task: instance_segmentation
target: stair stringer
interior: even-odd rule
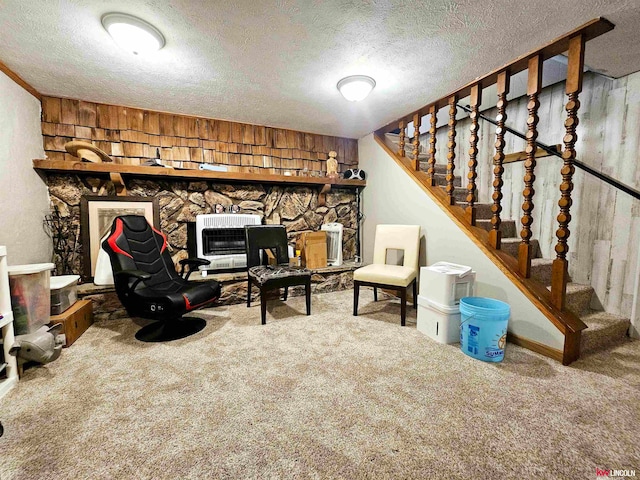
[[[363,191],[363,207],[365,218],[363,229],[363,250],[365,262],[371,260],[374,232],[376,224],[389,223],[421,224],[424,236],[421,266],[439,261],[450,261],[472,266],[478,273],[477,295],[501,299],[512,306],[512,316],[509,326],[509,331],[512,341],[568,364],[579,357],[580,332],[587,326],[570,312],[560,312],[550,304],[548,291],[536,282],[519,276],[515,259],[506,253],[492,249],[486,240],[487,232],[479,228],[468,226],[461,207],[446,205],[446,195],[440,188],[426,186],[426,174],[411,169],[410,159],[397,157],[377,134],[372,134],[359,140],[359,166],[367,172],[367,187]]]

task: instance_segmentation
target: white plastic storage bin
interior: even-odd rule
[[[433,303],[447,307],[458,306],[461,297],[473,296],[476,273],[470,267],[446,262],[438,262],[430,266],[421,268],[419,285],[420,289],[419,294]]]
[[[55,266],[51,263],[10,266],[8,268],[11,298],[14,321],[15,335],[31,333],[49,322],[50,312],[50,272]]]
[[[417,330],[440,343],[448,344],[459,343],[460,339],[460,327],[461,317],[458,306],[449,306],[441,305],[429,300],[421,295],[418,295]]]
[[[52,276],[50,279],[51,301],[51,315],[57,315],[65,311],[77,301],[77,285],[80,278],[79,275],[65,275],[63,276]]]

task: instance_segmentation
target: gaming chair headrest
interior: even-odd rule
[[[136,215],[125,215],[117,217],[122,219],[124,225],[127,229],[132,231],[141,232],[146,230],[150,228],[149,224],[144,216]]]

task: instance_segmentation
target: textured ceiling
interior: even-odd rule
[[[228,2],[173,0],[95,1],[71,0],[0,0],[0,59],[43,94],[231,120],[357,138],[437,98],[596,17],[604,16],[617,25],[615,30],[587,44],[587,65],[615,77],[640,70],[640,2],[636,0],[531,0],[525,1],[429,0],[239,0]],[[165,48],[150,57],[138,57],[118,49],[100,24],[101,15],[114,10],[137,15],[158,27],[168,40]],[[337,80],[352,73],[374,76],[378,86],[364,102],[352,103],[343,99],[335,87]]]

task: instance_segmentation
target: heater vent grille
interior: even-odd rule
[[[205,214],[196,216],[196,242],[197,256],[210,261],[210,265],[199,268],[211,270],[246,268],[244,225],[261,225],[261,219],[259,215],[247,214]]]

